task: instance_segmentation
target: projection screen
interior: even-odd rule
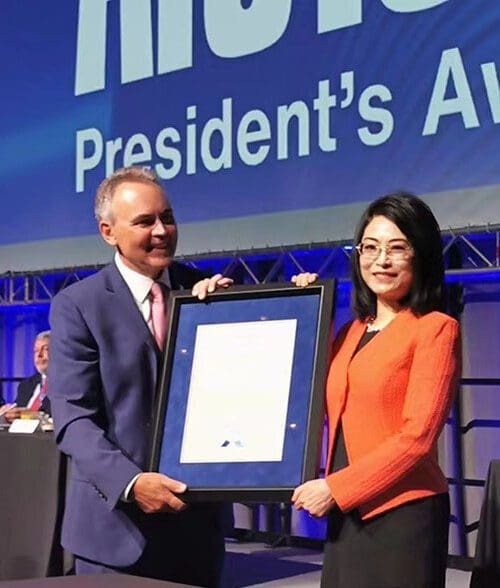
[[[112,252],[100,242],[93,216],[93,195],[99,182],[117,168],[128,165],[151,166],[164,181],[180,226],[179,255],[242,251],[350,240],[358,213],[366,202],[389,191],[404,189],[423,195],[432,205],[444,230],[500,226],[500,93],[498,76],[500,9],[498,0],[95,0],[3,0],[0,27],[0,51],[2,56],[0,170],[2,217],[0,236],[0,272],[88,265],[109,261]]]

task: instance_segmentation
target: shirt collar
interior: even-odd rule
[[[145,301],[149,294],[152,285],[154,281],[153,279],[134,270],[125,265],[119,253],[117,251],[115,254],[114,260],[118,270],[129,288],[134,298],[141,303]],[[158,280],[156,280],[165,284],[170,290],[171,284],[168,268],[166,268]]]

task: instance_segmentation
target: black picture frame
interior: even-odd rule
[[[157,392],[150,469],[187,483],[188,490],[183,497],[186,501],[288,502],[296,486],[318,475],[324,419],[324,394],[327,374],[336,282],[327,279],[302,289],[290,284],[267,284],[252,286],[234,286],[211,294],[206,301],[200,301],[185,291],[172,292],[169,304],[169,327]],[[219,365],[227,356],[233,358],[230,366]],[[267,390],[268,380],[272,381],[272,394]]]

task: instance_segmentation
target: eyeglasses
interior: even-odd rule
[[[413,250],[410,244],[405,242],[390,243],[386,245],[370,242],[362,242],[355,247],[361,258],[373,261],[379,257],[382,251],[384,251],[387,257],[393,261],[400,261],[407,260],[412,255]]]

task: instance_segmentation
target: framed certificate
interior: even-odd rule
[[[305,289],[291,285],[271,284],[247,287],[237,286],[215,292],[203,303],[185,291],[172,293],[169,312],[169,331],[159,384],[151,462],[151,469],[187,483],[186,500],[264,501],[288,501],[297,485],[317,475],[324,418],[324,395],[335,283],[319,281]]]

